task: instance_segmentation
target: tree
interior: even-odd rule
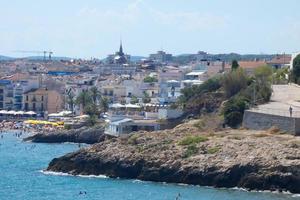
[[[292,77],[292,81],[295,83],[300,84],[300,54],[295,57],[297,58],[294,58],[293,62]]]
[[[257,68],[254,73],[255,82],[251,84],[254,84],[257,95],[257,99],[254,100],[256,101],[269,102],[272,92],[271,83],[272,85],[272,78],[273,72],[271,67],[266,65],[267,66],[262,66]]]
[[[75,96],[72,91],[68,91],[67,94],[67,103],[73,114],[74,110],[75,100]]]
[[[143,92],[144,96],[142,100],[143,100],[143,103],[150,103],[151,101],[151,99],[147,92],[143,91],[145,92]]]
[[[92,101],[91,95],[90,95],[89,91],[85,90],[83,90],[78,96],[76,99],[76,104],[81,106],[81,110],[84,111],[87,105],[91,103]]]
[[[131,104],[135,104],[139,102],[138,98],[136,96],[132,96],[130,102]]]
[[[273,84],[287,84],[288,82],[289,73],[289,69],[288,67],[284,67],[284,68],[277,69],[273,75]]]
[[[157,78],[149,76],[148,76],[144,78],[144,82],[147,83],[151,83],[159,81],[157,79]]]
[[[232,71],[238,69],[239,65],[237,60],[233,60],[232,63],[231,67]]]
[[[224,75],[223,80],[223,84],[226,95],[228,98],[233,96],[239,92],[247,87],[248,79],[248,78],[243,69],[237,69],[233,71]]]
[[[102,97],[100,103],[100,108],[103,113],[107,112],[109,107],[109,103],[108,98],[104,97]]]
[[[90,91],[92,100],[94,104],[97,104],[101,96],[101,94],[97,87],[95,86],[91,88]]]

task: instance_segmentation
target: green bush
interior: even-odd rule
[[[185,88],[181,90],[181,94],[182,94],[179,98],[177,104],[182,106],[184,109],[186,105],[192,101],[201,97],[201,95],[206,94],[204,93],[214,92],[221,88],[221,80],[220,76],[218,76],[210,79],[209,79],[202,84],[200,85],[195,85],[188,87]]]
[[[183,146],[195,144],[202,142],[204,142],[208,140],[208,138],[204,136],[188,136],[186,137],[179,142],[178,144]]]
[[[210,154],[214,154],[220,151],[221,148],[219,147],[214,147],[207,149],[207,153]]]
[[[128,139],[128,144],[135,145],[137,144],[138,135],[134,134],[135,135],[131,135]]]
[[[130,102],[131,104],[135,104],[139,102],[138,98],[136,96],[132,96]]]
[[[148,76],[144,78],[144,82],[146,83],[149,83],[158,82],[157,78],[149,76]]]
[[[197,153],[198,153],[198,149],[196,145],[197,144],[193,144],[189,145],[183,155],[184,158],[187,158]]]
[[[248,79],[248,78],[243,69],[239,68],[235,70],[234,70],[229,73],[225,74],[223,78],[223,85],[226,95],[228,98],[233,96],[239,92],[247,87]]]
[[[249,103],[249,99],[246,98],[242,96],[238,96],[236,97],[231,99],[225,103],[223,111],[225,123],[231,127],[234,128],[238,127],[242,122],[243,118],[244,110],[248,108]]]

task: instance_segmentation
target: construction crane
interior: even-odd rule
[[[51,51],[29,51],[17,50],[19,51],[15,51],[13,52],[21,53],[36,54],[43,54],[43,58],[45,62],[46,61],[47,55],[48,53],[48,60],[50,60],[51,62],[53,52]]]

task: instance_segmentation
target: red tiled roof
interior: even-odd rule
[[[268,61],[268,64],[289,64],[291,60],[291,55],[279,55],[275,57],[270,61]]]
[[[238,63],[241,68],[246,69],[253,69],[263,66],[267,64],[265,61],[239,61]],[[226,65],[225,68],[231,68],[231,65]]]

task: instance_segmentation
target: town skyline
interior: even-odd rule
[[[297,45],[300,41],[300,25],[298,21],[300,16],[297,12],[297,0],[288,0],[284,5],[279,1],[249,1],[241,3],[234,0],[229,2],[207,1],[198,2],[193,0],[188,4],[182,1],[165,1],[131,0],[110,2],[106,1],[71,2],[59,2],[55,0],[48,4],[31,0],[26,2],[19,2],[17,9],[14,3],[5,2],[1,4],[3,11],[0,15],[3,19],[9,19],[2,22],[0,26],[1,31],[0,36],[0,55],[16,57],[24,57],[14,50],[49,50],[54,51],[56,56],[64,56],[78,58],[103,58],[115,51],[118,47],[120,38],[123,40],[124,52],[132,55],[145,56],[162,49],[167,52],[176,55],[190,53],[195,53],[201,49],[213,54],[222,53],[259,54],[263,53],[268,54],[294,53],[298,51]],[[291,12],[283,12],[287,9]],[[57,4],[61,5],[58,9]]]

